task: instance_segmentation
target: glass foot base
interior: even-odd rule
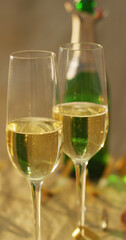
[[[86,226],[81,226],[83,227],[77,227],[73,230],[72,235],[72,237],[76,239],[77,240],[86,240],[88,236],[88,239],[97,240],[101,239],[100,238],[98,235]]]

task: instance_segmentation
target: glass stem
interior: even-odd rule
[[[35,229],[35,240],[41,240],[41,193],[42,183],[44,182],[40,181],[42,182],[30,182],[31,189],[32,191],[33,207],[34,213]]]
[[[75,164],[76,178],[76,185],[77,201],[77,226],[82,227],[85,225],[85,209],[86,211],[85,202],[85,195],[86,179],[86,170],[87,162],[85,163],[79,164],[81,163]]]

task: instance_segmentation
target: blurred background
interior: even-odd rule
[[[0,0],[0,134],[1,138],[0,145],[0,160],[5,161],[8,159],[6,148],[5,132],[6,116],[6,103],[7,89],[8,71],[9,57],[10,53],[17,50],[30,49],[35,49],[50,50],[58,53],[58,47],[63,43],[71,41],[72,22],[71,13],[69,13],[64,9],[65,0],[45,0],[3,0],[5,1]],[[110,119],[110,132],[109,145],[110,153],[115,159],[117,158],[126,156],[126,81],[126,31],[125,27],[126,23],[125,11],[126,7],[126,0],[116,0],[112,1],[108,0],[97,0],[98,6],[102,8],[104,12],[104,17],[95,24],[95,38],[96,42],[102,44],[104,48],[106,67],[108,78],[111,104]]]

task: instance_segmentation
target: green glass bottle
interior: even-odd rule
[[[96,12],[96,2],[93,0],[74,0],[75,8],[73,12],[72,13],[72,29],[71,42],[95,42],[94,31],[95,18],[97,21],[97,14],[95,15],[96,17],[94,17],[94,12]],[[87,166],[88,172],[88,176],[91,181],[95,182],[99,181],[105,170],[109,160],[109,138],[108,135],[104,146],[96,155],[91,158]],[[67,87],[68,91],[67,90],[66,101],[71,101],[71,102],[75,100],[75,96],[73,94],[73,90],[74,88],[78,89],[81,85],[82,84],[89,84],[92,80],[91,72],[81,72],[75,76],[71,81],[67,81],[70,83]],[[80,96],[78,93],[76,96],[76,100],[80,100],[80,99],[84,101],[88,99],[89,102],[93,101],[92,100],[90,96],[91,88],[88,94],[87,92],[87,96]],[[95,78],[95,82],[97,90],[98,96],[99,96],[100,87],[99,80],[98,73],[94,74]],[[73,178],[75,175],[75,170],[73,166],[72,165],[70,174]],[[69,159],[66,155],[64,159],[66,165]],[[108,93],[108,105],[110,105],[109,96],[109,90]],[[96,101],[95,102],[99,103],[99,98],[98,98],[94,100]],[[92,82],[90,85],[92,86]]]
[[[88,13],[93,14],[95,9],[97,5],[96,1],[92,0],[81,0],[77,1],[79,0],[74,0],[76,9],[79,11],[84,11]]]

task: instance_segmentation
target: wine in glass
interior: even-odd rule
[[[104,145],[107,133],[108,125],[108,117],[107,94],[106,78],[105,69],[103,48],[100,44],[86,43],[73,43],[65,44],[60,47],[59,51],[58,74],[58,83],[59,99],[58,103],[53,109],[53,114],[55,119],[63,122],[63,150],[65,154],[71,158],[75,166],[76,177],[77,195],[77,226],[83,229],[85,225],[85,191],[86,171],[86,167],[90,158],[96,154]],[[82,234],[84,235],[84,230]]]
[[[35,240],[41,240],[41,189],[43,181],[50,173],[54,171],[58,164],[60,159],[62,143],[62,125],[59,121],[52,119],[52,109],[56,102],[56,86],[55,55],[53,52],[45,51],[19,51],[10,55],[9,70],[8,89],[7,110],[6,137],[7,147],[10,159],[16,170],[27,179],[30,184],[32,192],[33,200],[35,223]]]

